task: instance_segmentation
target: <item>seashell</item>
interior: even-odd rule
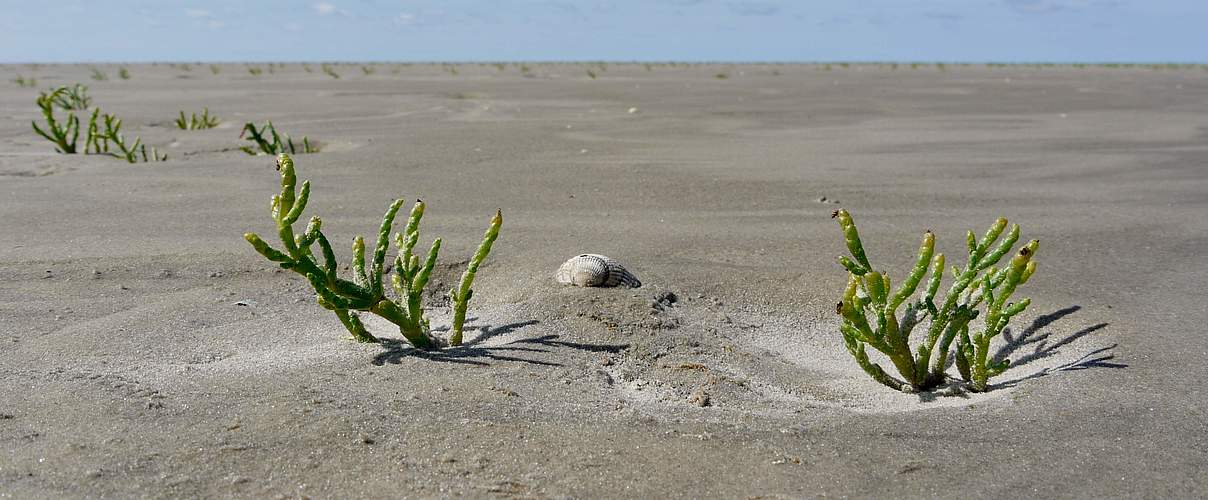
[[[560,283],[586,287],[611,287],[619,285],[629,287],[636,288],[641,286],[641,282],[618,262],[606,256],[595,254],[582,254],[570,259],[560,266],[555,276],[556,280]]]

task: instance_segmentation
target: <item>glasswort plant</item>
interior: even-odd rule
[[[92,134],[97,112],[94,112],[90,126],[90,142],[98,140],[103,142],[103,150],[108,153],[108,143],[112,141],[119,151],[111,154],[125,159],[130,163],[137,163],[140,157],[142,162],[157,161],[167,161],[167,154],[160,155],[157,149],[153,147],[149,156],[146,145],[141,143],[141,137],[136,136],[133,142],[128,144],[125,138],[120,131],[122,120],[111,114],[103,114],[103,120],[105,127],[105,132],[101,133],[94,138]]]
[[[36,78],[26,78],[19,74],[11,81],[19,87],[24,88],[31,88],[37,86],[37,82]]]
[[[90,107],[92,103],[92,99],[87,95],[88,87],[78,83],[71,87],[60,87],[64,92],[55,92],[52,98],[52,102],[63,110],[84,110]]]
[[[955,365],[972,392],[988,390],[988,379],[1005,371],[1010,360],[993,361],[989,355],[989,342],[1001,333],[1011,318],[1028,308],[1031,299],[1008,302],[1018,286],[1026,283],[1037,269],[1033,259],[1039,242],[1034,240],[1022,246],[1004,269],[994,267],[1019,239],[1019,225],[1013,225],[1000,242],[1009,221],[1000,217],[979,241],[971,230],[967,233],[968,261],[963,269],[953,266],[951,272],[954,282],[939,303],[935,301],[943,276],[945,260],[943,253],[934,255],[934,234],[925,232],[913,269],[893,292],[890,277],[885,272],[875,270],[867,258],[853,219],[846,210],[838,210],[831,215],[839,221],[851,258],[842,255],[838,262],[850,272],[848,282],[836,311],[844,319],[840,329],[848,350],[863,370],[880,383],[903,392],[930,390],[944,383],[949,350],[955,340]],[[903,380],[896,379],[870,360],[865,349],[866,344],[888,357]],[[926,336],[913,355],[909,343],[910,332],[926,317],[931,318]],[[930,269],[930,275],[923,293],[917,300],[910,300]],[[980,316],[985,317],[980,330],[970,336],[970,322]],[[904,303],[907,307],[899,318],[898,311]]]
[[[314,288],[319,305],[333,312],[355,340],[362,342],[378,342],[377,338],[366,330],[357,312],[371,312],[398,326],[401,334],[413,346],[420,349],[439,349],[447,342],[433,335],[422,305],[423,291],[435,266],[442,239],[436,237],[422,263],[413,250],[419,239],[419,225],[426,207],[422,201],[416,201],[403,232],[393,235],[398,253],[394,260],[391,283],[397,299],[388,298],[383,283],[385,264],[393,221],[405,200],[395,200],[386,212],[380,227],[369,268],[366,267],[364,238],[357,236],[353,242],[353,281],[342,279],[337,274],[338,264],[331,246],[321,230],[322,220],[316,216],[312,217],[302,234],[295,234],[293,227],[304,210],[310,195],[310,181],[303,181],[301,192],[297,192],[294,164],[289,155],[282,153],[277,157],[277,167],[281,174],[281,192],[271,198],[271,212],[285,251],[274,249],[253,232],[243,235],[258,253],[284,268],[305,276]],[[460,345],[466,308],[473,293],[471,287],[476,271],[489,252],[502,224],[502,214],[497,210],[458,288],[451,292],[455,312],[453,330],[447,345]],[[316,243],[322,256],[321,266],[312,248]]]
[[[182,109],[179,113],[179,117],[174,122],[177,127],[182,130],[193,130],[208,129],[216,127],[221,122],[217,117],[209,115],[208,108],[203,108],[203,112],[199,115],[193,112],[188,118]]]
[[[248,133],[247,140],[255,143],[256,147],[246,146],[239,148],[249,155],[287,153],[291,154],[310,153],[320,152],[318,146],[310,143],[308,137],[303,137],[301,147],[297,147],[288,134],[279,133],[271,121],[267,121],[259,130],[252,122],[246,123],[240,134],[241,139]]]
[[[58,122],[54,114],[54,109],[58,101],[64,98],[64,94],[68,91],[66,87],[59,87],[48,94],[42,91],[36,99],[36,103],[41,110],[46,122],[46,131],[39,127],[36,121],[31,122],[34,131],[39,135],[56,144],[56,151],[65,154],[75,154],[77,141],[79,133],[79,121],[74,113],[68,112],[67,121],[64,125]]]

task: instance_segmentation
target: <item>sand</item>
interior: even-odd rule
[[[589,79],[582,65],[479,66],[381,65],[369,76],[356,65],[337,65],[338,80],[293,63],[253,77],[242,65],[176,67],[129,65],[130,77],[91,81],[89,66],[3,66],[0,77],[36,76],[41,86],[84,82],[100,107],[125,119],[125,131],[170,154],[167,163],[132,164],[99,155],[60,155],[29,130],[36,88],[0,87],[0,497],[725,497],[1194,497],[1208,493],[1204,284],[1208,279],[1208,71],[1185,69],[927,66],[675,66],[609,65]],[[832,306],[847,277],[834,260],[844,249],[830,212],[840,206],[854,213],[873,262],[899,276],[911,262],[920,233],[931,228],[948,255],[960,255],[965,229],[981,231],[1000,214],[1022,224],[1025,238],[1040,238],[1040,271],[1020,292],[1034,301],[994,349],[1016,361],[987,394],[893,393],[862,374],[842,346]],[[354,344],[299,276],[273,268],[240,238],[246,230],[272,234],[267,201],[278,183],[271,158],[238,152],[242,122],[269,119],[291,135],[318,139],[324,152],[295,157],[300,177],[315,184],[310,206],[345,260],[354,234],[372,234],[391,199],[421,197],[429,204],[420,239],[445,238],[436,291],[454,283],[496,207],[506,214],[502,235],[477,281],[466,347],[423,355],[406,348],[385,321],[368,322],[385,344]],[[551,273],[567,258],[589,251],[624,262],[645,284],[639,289],[581,289],[557,285]],[[180,131],[170,123],[178,111],[204,107],[224,120],[216,130]],[[432,295],[434,328],[448,328],[449,314]]]

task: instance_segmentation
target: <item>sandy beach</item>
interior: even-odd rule
[[[285,64],[252,76],[244,64],[128,65],[129,80],[119,79],[117,65],[97,65],[110,79],[94,82],[88,65],[0,66],[0,428],[0,498],[121,498],[592,497],[665,498],[938,497],[1190,498],[1208,495],[1208,340],[1204,285],[1208,278],[1208,72],[1200,68],[1009,66],[527,64],[381,65],[335,64],[336,80],[315,65]],[[845,351],[834,308],[848,275],[834,260],[846,250],[832,210],[852,211],[872,261],[899,277],[907,271],[925,229],[937,234],[937,248],[963,263],[964,234],[1005,216],[1041,243],[1038,272],[1019,293],[1033,303],[993,345],[1014,363],[986,393],[898,394],[868,378]],[[439,235],[445,241],[429,298],[434,330],[449,328],[441,294],[454,285],[497,207],[506,217],[500,238],[476,281],[465,346],[431,353],[412,351],[383,319],[367,319],[382,345],[354,343],[333,315],[317,306],[309,283],[256,255],[241,234],[273,234],[268,199],[280,186],[272,157],[239,152],[242,124],[269,120],[293,136],[318,141],[322,152],[294,156],[299,177],[314,184],[307,215],[319,215],[343,263],[355,234],[372,235],[392,199],[426,201],[420,248]],[[123,131],[170,155],[168,161],[132,164],[104,155],[62,155],[30,129],[38,89],[85,83],[97,106],[124,119]],[[620,260],[644,283],[641,288],[577,288],[557,284],[552,275],[563,260],[594,252]],[[223,122],[213,130],[179,131],[172,119],[206,107]],[[36,89],[7,83],[19,74],[39,80]]]

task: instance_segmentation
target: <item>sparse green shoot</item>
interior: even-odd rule
[[[87,95],[88,87],[78,83],[70,87],[60,87],[64,92],[55,92],[52,98],[53,103],[58,107],[65,110],[84,110],[92,106],[92,99]]]
[[[220,122],[219,118],[215,116],[211,116],[208,112],[208,108],[203,108],[203,112],[199,115],[194,113],[187,117],[182,109],[179,113],[179,117],[174,122],[178,129],[185,130],[197,130],[215,128]]]
[[[26,78],[19,74],[11,81],[19,87],[24,88],[31,88],[37,86],[37,82],[36,78]]]
[[[271,121],[267,121],[264,125],[258,128],[251,122],[246,123],[241,132],[240,137],[254,143],[256,147],[246,146],[239,148],[249,155],[288,153],[293,154],[316,153],[320,151],[317,145],[312,143],[305,135],[299,145],[295,143],[287,133],[279,133]]]
[[[66,123],[59,122],[55,115],[56,103],[65,96],[68,91],[67,87],[60,87],[48,93],[42,91],[36,99],[36,103],[41,110],[46,122],[45,130],[39,126],[36,121],[31,122],[34,131],[39,135],[52,142],[56,145],[56,151],[65,154],[75,154],[80,125],[78,119],[74,113],[68,112]]]
[[[125,159],[129,163],[147,162],[156,161],[166,161],[168,158],[166,154],[160,155],[156,147],[151,148],[149,155],[147,146],[141,142],[141,137],[136,136],[133,142],[127,142],[121,131],[122,120],[111,114],[104,114],[103,119],[105,130],[93,137],[91,123],[89,141],[101,141],[104,153],[109,151],[108,143],[112,142],[116,147],[116,151],[109,154]],[[95,124],[96,112],[93,113],[93,122]]]
[[[323,73],[335,79],[340,79],[340,76],[330,64],[325,63],[321,65],[321,69]]]

